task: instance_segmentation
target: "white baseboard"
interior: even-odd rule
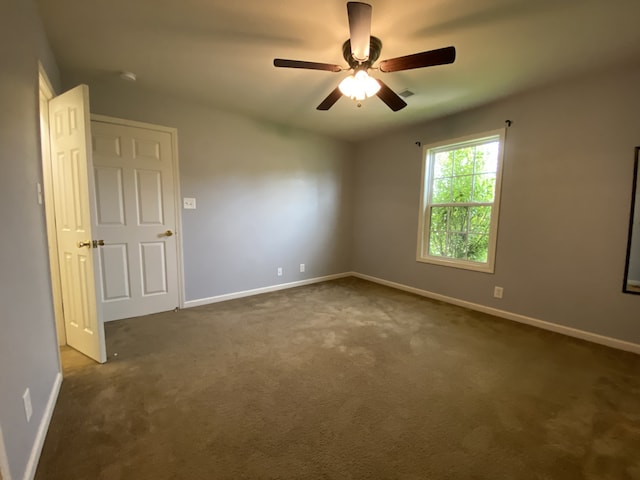
[[[312,284],[348,277],[353,275],[348,271],[347,273],[336,274],[299,281],[275,285],[249,290],[194,300],[184,301],[184,307],[188,308],[215,303],[251,296],[266,293]]]
[[[40,423],[35,441],[27,465],[24,476],[24,480],[33,480],[35,476],[38,464],[47,433],[54,410],[62,382],[62,374],[58,372]]]
[[[359,273],[353,272],[352,276],[383,285],[416,294],[425,297],[441,301],[510,320],[540,328],[576,338],[637,354],[640,354],[640,344],[633,343],[561,325],[490,307],[435,293],[398,283]]]

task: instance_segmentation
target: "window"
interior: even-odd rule
[[[424,151],[419,235],[417,260],[425,262],[493,273],[496,240],[504,138],[504,128],[471,137],[453,140],[425,147]]]

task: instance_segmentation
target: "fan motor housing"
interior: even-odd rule
[[[343,57],[352,69],[370,68],[375,61],[379,58],[382,46],[381,40],[378,37],[370,36],[370,47],[369,58],[365,62],[359,63],[352,55],[350,38],[344,42],[342,49],[343,51]]]

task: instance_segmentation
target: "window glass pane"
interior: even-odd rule
[[[466,232],[468,229],[468,215],[469,207],[451,207],[449,219],[448,230],[456,232]]]
[[[473,188],[473,202],[493,202],[495,193],[495,173],[486,174],[476,175]]]
[[[470,207],[469,218],[469,231],[472,233],[479,233],[488,234],[490,230],[491,214],[491,206],[482,206],[480,207]]]
[[[449,152],[439,152],[435,154],[434,163],[434,178],[438,178],[450,176],[452,175],[452,168],[453,164],[452,159],[449,158]]]
[[[446,252],[446,232],[431,232],[429,236],[429,250],[428,254],[438,256],[445,256]]]
[[[472,195],[473,175],[467,175],[459,177],[453,177],[453,202],[470,202],[472,199]]]
[[[497,172],[497,167],[499,143],[498,141],[477,146],[476,156],[475,173],[482,173]]]
[[[452,194],[451,190],[452,182],[452,177],[447,177],[445,178],[438,178],[434,180],[433,187],[433,192],[432,203],[452,203]]]
[[[466,147],[457,149],[451,152],[454,159],[453,175],[465,175],[473,173],[474,163],[474,147]]]
[[[468,259],[472,261],[481,262],[486,262],[488,257],[489,237],[488,235],[477,235],[473,234],[468,236]]]
[[[450,233],[447,252],[447,256],[458,259],[467,259],[467,233]]]
[[[431,210],[430,224],[430,228],[431,232],[440,231],[446,231],[447,227],[447,222],[448,212],[450,209],[450,207],[433,207]]]

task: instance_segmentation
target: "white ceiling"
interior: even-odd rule
[[[453,45],[458,50],[455,64],[394,73],[371,72],[397,92],[408,89],[414,92],[406,108],[394,114],[377,98],[368,99],[361,108],[345,97],[326,113],[314,109],[347,74],[272,67],[275,57],[346,65],[340,48],[349,35],[345,0],[274,0],[38,0],[46,30],[64,78],[119,81],[118,72],[125,70],[137,73],[139,86],[221,109],[233,111],[342,138],[361,138],[382,130],[458,111],[559,79],[640,60],[640,0],[373,0],[372,33],[384,42],[380,60]]]

